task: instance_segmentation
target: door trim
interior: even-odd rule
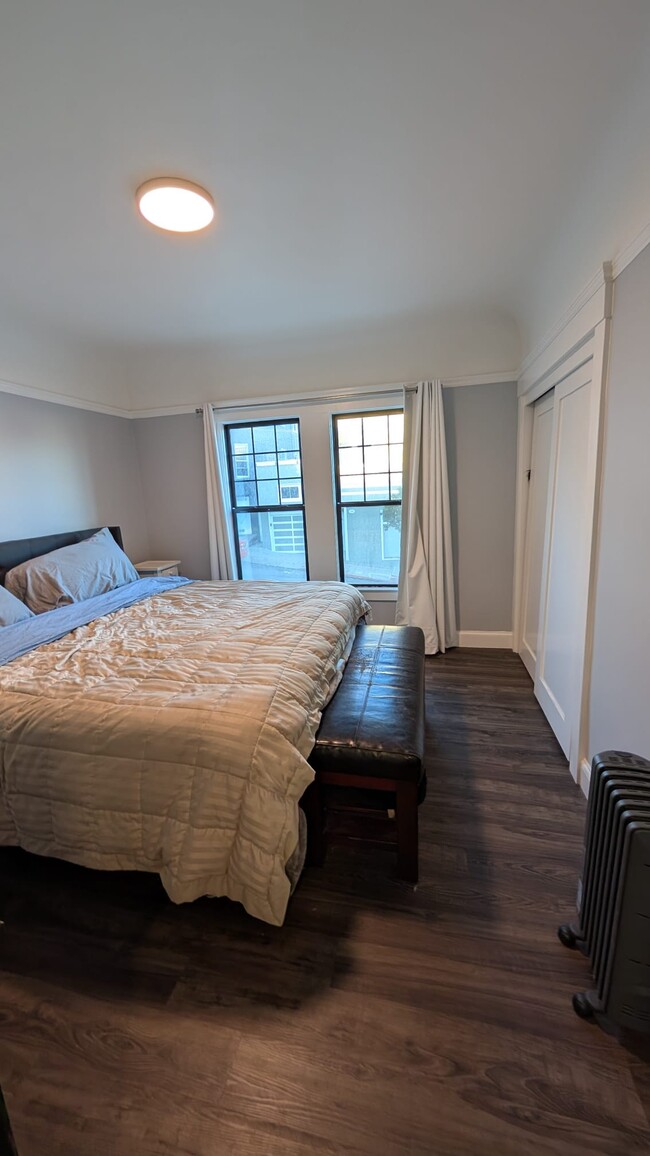
[[[570,374],[555,388],[550,470],[548,482],[542,574],[539,633],[540,643],[538,650],[535,677],[535,694],[570,763],[578,737],[580,720],[581,678],[584,662],[584,635],[586,622],[591,548],[591,523],[595,468],[594,437],[599,408],[594,391],[593,362],[591,357],[588,362]],[[585,504],[582,514],[587,526],[584,586],[580,591],[576,638],[575,665],[571,675],[571,687],[566,703],[559,702],[545,677],[545,667],[550,588],[550,575],[557,507],[557,490],[564,415],[563,406],[569,397],[585,388],[589,389],[585,492]],[[553,725],[554,714],[560,720],[558,728]]]
[[[553,410],[555,402],[555,393],[553,388],[544,399],[539,399],[531,408],[532,413],[530,467],[528,475],[526,522],[524,529],[523,567],[521,601],[521,628],[520,643],[518,652],[531,678],[535,680],[536,656],[532,651],[525,637],[526,623],[528,608],[528,600],[530,569],[530,544],[529,535],[530,497],[531,491],[530,474],[534,467],[533,455],[535,447],[534,439],[535,433],[535,419]]]
[[[589,696],[593,641],[593,622],[602,479],[603,444],[606,433],[606,393],[612,307],[612,287],[611,270],[605,265],[603,291],[589,301],[554,340],[552,348],[544,351],[544,355],[527,364],[519,382],[519,395],[513,599],[513,649],[517,654],[521,648],[524,552],[528,497],[527,471],[530,467],[532,444],[533,404],[541,395],[557,385],[573,371],[591,360],[595,412],[598,418],[591,433],[595,467],[589,505],[591,512],[591,532],[588,588],[586,594],[586,616],[579,693],[579,717],[573,721],[570,769],[574,780],[581,782],[581,764],[588,759]]]

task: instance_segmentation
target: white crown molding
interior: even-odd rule
[[[517,381],[519,376],[518,371],[513,369],[496,373],[470,375],[451,378],[443,378],[442,381],[443,388],[447,389],[470,386],[513,383]]]
[[[0,379],[0,392],[51,403],[124,418],[128,418],[132,415],[129,410],[74,396]]]
[[[603,292],[612,281],[612,266],[610,262],[604,262],[600,269],[593,276],[571,303],[555,324],[548,330],[546,334],[524,359],[517,375],[519,380],[531,377],[530,372],[542,358],[545,353],[593,300],[596,295]]]
[[[650,221],[609,261],[605,262],[587,283],[563,314],[540,341],[527,355],[521,365],[516,379],[530,378],[530,371],[554,342],[603,288],[607,288],[650,243]],[[605,306],[604,314],[598,320],[611,316],[611,299]]]
[[[180,405],[134,409],[127,411],[127,416],[132,420],[193,414],[202,409],[202,403],[196,402]]]
[[[404,383],[383,383],[334,389],[323,394],[311,392],[212,401],[215,411],[237,411],[261,407],[272,408],[278,406],[308,404],[321,404],[338,401],[345,402],[364,395],[398,394],[405,386],[414,387],[415,381]],[[442,379],[443,389],[517,382],[518,375],[517,371],[512,369],[494,373],[469,375]],[[128,416],[135,419],[180,415],[194,412],[202,407],[202,402],[197,402],[179,405],[128,410]]]
[[[604,262],[600,271],[591,280],[544,339],[526,358],[520,370],[518,389],[519,396],[544,393],[544,385],[550,386],[549,378],[553,371],[589,341],[601,321],[612,317],[613,287],[612,267],[610,262]]]
[[[513,636],[512,631],[461,631],[459,633],[459,647],[483,648],[500,649],[512,649]]]
[[[140,409],[115,407],[104,403],[5,380],[0,380],[0,391],[33,399],[129,419],[140,419],[181,415],[193,413],[202,406],[202,402],[196,402],[165,406],[144,407]],[[268,406],[320,401],[319,395],[294,393],[288,395],[252,398],[213,402],[216,409],[247,409],[262,405]],[[444,379],[442,383],[444,388],[508,383],[517,381],[518,375],[516,370],[507,370],[499,373],[480,374]],[[392,391],[396,393],[404,387],[400,382],[338,389],[327,394],[327,399],[344,401],[355,395],[382,393]]]
[[[617,278],[623,271],[650,243],[650,221],[644,228],[615,256],[611,264],[613,277]]]

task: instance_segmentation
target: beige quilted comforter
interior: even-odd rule
[[[285,869],[298,840],[298,801],[313,776],[307,763],[328,691],[349,637],[368,605],[354,588],[340,583],[281,584],[204,582],[173,589],[99,619],[0,668],[0,843],[70,860],[92,868],[158,871],[171,900],[181,903],[207,894],[239,900],[251,915],[277,925],[283,923],[291,887]]]

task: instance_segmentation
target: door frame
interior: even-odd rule
[[[588,743],[590,679],[593,645],[593,619],[599,530],[607,377],[612,309],[613,281],[611,264],[606,262],[590,287],[590,293],[570,315],[523,364],[518,383],[518,424],[513,601],[513,650],[518,653],[521,646],[523,623],[523,593],[526,527],[528,511],[528,472],[531,464],[534,403],[549,390],[558,386],[572,373],[592,361],[591,371],[596,419],[591,425],[589,452],[593,467],[590,471],[587,512],[590,523],[588,579],[583,602],[585,615],[580,620],[579,673],[575,714],[570,723],[571,734],[569,767],[572,776],[587,794],[589,783]]]
[[[551,468],[548,480],[542,582],[540,636],[535,673],[535,694],[571,764],[579,765],[575,745],[579,737],[580,693],[579,675],[584,665],[584,644],[579,641],[585,637],[588,602],[588,585],[591,549],[591,534],[589,530],[593,507],[597,439],[595,436],[599,409],[593,383],[593,356],[580,367],[575,370],[554,389],[554,399]],[[565,703],[559,702],[546,679],[547,632],[551,576],[551,561],[554,554],[558,478],[560,466],[559,455],[564,425],[563,404],[569,397],[585,388],[589,390],[588,399],[588,425],[586,431],[586,455],[584,480],[585,500],[583,514],[587,524],[587,533],[584,581],[578,592],[577,627],[578,649],[575,655],[576,667],[570,676],[571,690]]]
[[[526,521],[524,529],[522,580],[520,633],[518,652],[534,682],[537,655],[533,656],[532,652],[525,639],[525,629],[528,607],[528,586],[530,574],[530,544],[529,531],[530,497],[535,479],[534,462],[533,458],[535,446],[535,417],[553,411],[555,391],[551,390],[530,407],[532,414],[531,431],[530,469],[527,473],[528,484],[527,488]],[[548,477],[546,490],[548,494]]]

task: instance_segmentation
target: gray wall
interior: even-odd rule
[[[493,384],[444,389],[444,400],[458,617],[460,629],[467,631],[510,631],[512,627],[512,600],[517,429],[517,383]]]
[[[135,561],[147,554],[149,547],[133,426],[130,420],[0,392],[0,540],[4,540],[106,524],[122,526],[126,550]]]
[[[509,632],[511,625],[517,413],[516,387],[515,383],[449,389],[444,391],[457,590],[461,629]],[[181,557],[184,575],[200,578],[209,577],[209,563],[202,423],[200,416],[188,414],[167,417],[138,419],[133,422],[140,463],[151,553],[158,557]],[[374,622],[394,622],[394,602],[373,603]]]
[[[210,577],[207,504],[202,421],[200,414],[183,414],[164,417],[139,419],[131,421],[139,457],[151,555],[157,558],[180,558],[183,575],[203,580]]]
[[[202,422],[195,414],[130,420],[0,392],[0,540],[106,523],[122,525],[127,551],[136,562],[146,556],[181,558],[184,575],[209,578],[209,561]],[[517,401],[513,383],[444,390],[459,620],[463,630],[511,630]],[[374,604],[375,622],[394,621],[394,603]]]
[[[600,535],[594,622],[595,630],[590,702],[589,755],[611,748],[626,749],[650,758],[650,448],[650,248],[646,248],[623,272],[616,282],[609,381]]]

